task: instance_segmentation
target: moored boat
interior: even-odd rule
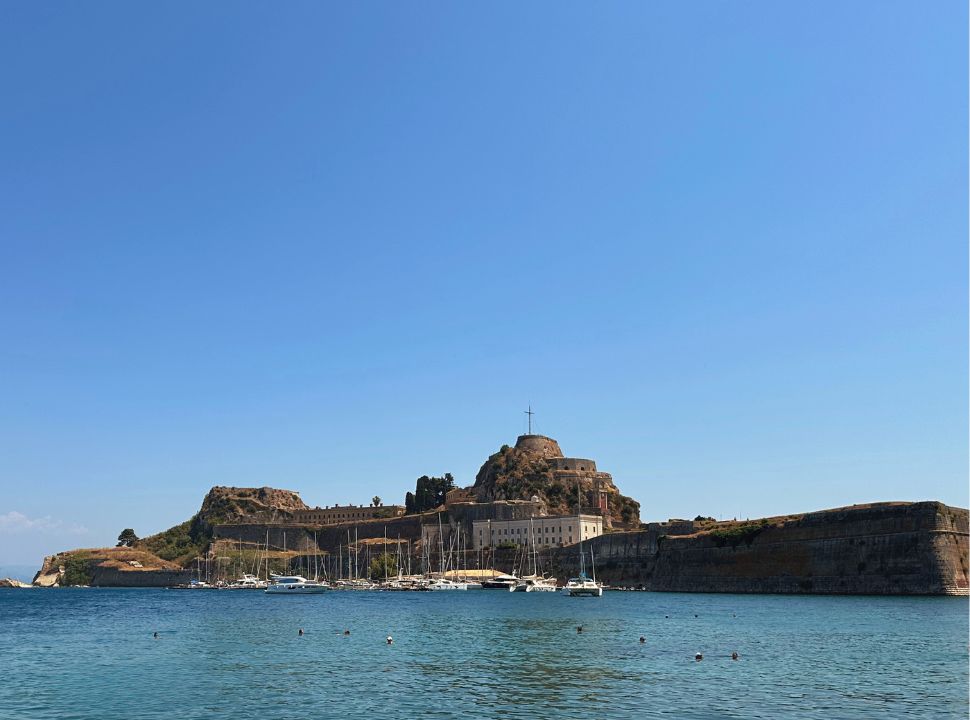
[[[264,592],[268,594],[316,594],[328,591],[330,587],[327,583],[315,581],[310,581],[301,576],[295,575],[283,576],[285,575],[274,575],[272,584],[267,587]]]
[[[520,579],[514,575],[503,574],[487,579],[482,580],[482,585],[483,589],[496,589],[507,590],[517,585]]]

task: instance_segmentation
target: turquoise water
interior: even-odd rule
[[[440,718],[463,717],[540,718],[966,718],[968,713],[968,604],[966,598],[801,597],[608,593],[600,600],[489,591],[458,593],[391,593],[335,592],[320,596],[273,597],[257,592],[172,591],[140,589],[68,589],[60,590],[0,590],[0,718]]]

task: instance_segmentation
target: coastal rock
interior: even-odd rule
[[[27,588],[32,587],[31,584],[22,582],[22,581],[7,577],[9,578],[0,578],[0,588]]]

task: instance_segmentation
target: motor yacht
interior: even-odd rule
[[[267,589],[268,583],[254,575],[247,573],[240,578],[228,585],[227,588],[235,590],[240,589]]]
[[[266,588],[264,592],[270,594],[316,594],[328,591],[330,587],[326,582],[310,581],[301,576],[295,575],[283,576],[285,575],[272,575],[273,582]]]
[[[454,581],[446,578],[440,578],[434,580],[428,584],[428,590],[435,591],[466,591],[468,588],[467,583]]]

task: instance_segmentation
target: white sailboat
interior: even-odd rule
[[[450,579],[446,577],[451,561],[451,549],[450,545],[446,563],[443,540],[443,528],[441,522],[440,512],[438,515],[440,563],[440,576],[430,581],[427,585],[427,589],[431,591],[467,591],[468,588],[467,583]]]
[[[543,577],[538,574],[538,556],[536,546],[533,522],[530,517],[530,533],[532,545],[533,565],[533,574],[530,576],[525,576],[519,579],[517,583],[509,587],[510,592],[556,592],[556,579]]]
[[[595,562],[591,551],[592,578],[587,577],[585,569],[585,556],[582,545],[581,493],[579,484],[577,482],[578,510],[577,516],[580,525],[579,538],[580,572],[578,577],[570,578],[562,589],[564,595],[572,597],[602,597],[604,587],[595,580]]]

